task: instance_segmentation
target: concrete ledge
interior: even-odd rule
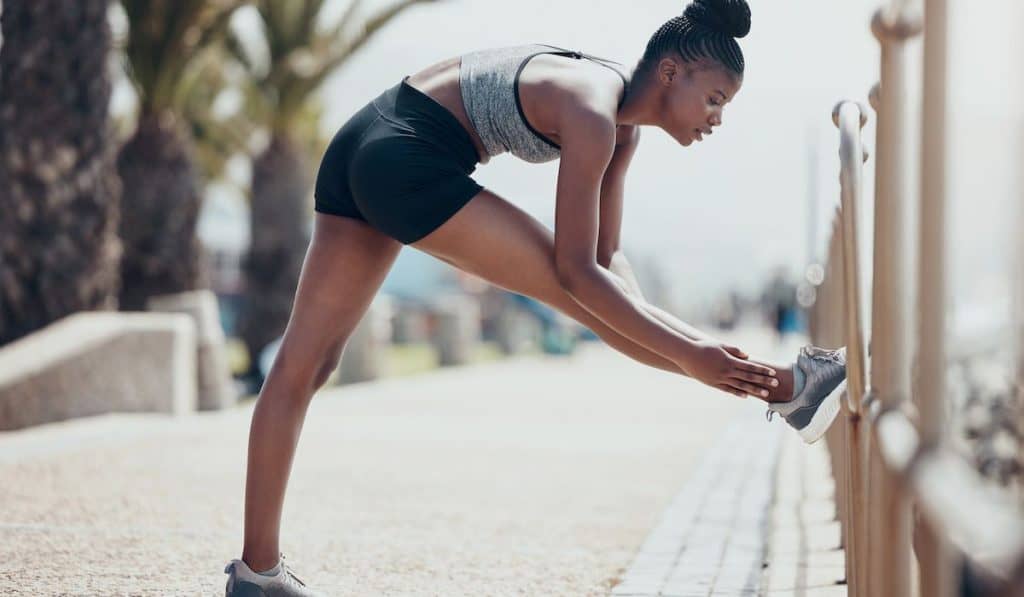
[[[217,410],[232,407],[237,403],[238,395],[233,383],[227,359],[224,333],[220,321],[217,296],[209,288],[173,294],[152,297],[147,301],[148,312],[183,313],[192,317],[196,327],[197,359],[198,409],[203,410]]]
[[[196,328],[193,319],[184,314],[88,312],[69,316],[33,334],[0,348],[0,432],[39,424],[111,412],[161,412],[175,414],[194,411],[197,405],[196,382]]]
[[[432,304],[436,310],[437,324],[432,337],[432,342],[439,352],[439,363],[442,367],[467,364],[470,360],[473,347],[478,343],[481,335],[480,306],[476,300],[467,296],[453,294],[435,297]]]
[[[347,341],[343,354],[336,369],[337,385],[357,383],[379,379],[386,373],[386,350],[393,332],[391,320],[394,308],[392,300],[388,295],[378,294],[373,300]]]

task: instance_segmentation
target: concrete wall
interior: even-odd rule
[[[194,320],[185,314],[86,312],[68,316],[37,332],[0,348],[0,431],[108,412],[161,412],[175,414],[194,411],[197,406],[196,379],[196,332]]]
[[[228,362],[224,331],[221,327],[217,296],[207,289],[151,297],[146,305],[151,312],[182,313],[191,317],[196,325],[198,405],[199,410],[217,410],[234,406],[238,399],[238,393],[234,386]]]

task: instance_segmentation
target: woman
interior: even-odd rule
[[[355,113],[331,141],[320,166],[315,189],[315,225],[290,318],[279,352],[256,404],[250,432],[243,555],[228,565],[228,595],[302,596],[312,595],[281,561],[278,542],[282,504],[293,455],[310,397],[336,366],[347,338],[377,291],[403,244],[412,246],[501,287],[540,300],[578,320],[614,348],[645,364],[682,374],[736,396],[757,395],[812,442],[824,432],[837,410],[832,390],[845,378],[844,352],[803,347],[795,365],[779,366],[751,359],[740,349],[714,340],[646,302],[619,247],[624,175],[639,140],[641,125],[659,126],[685,147],[700,141],[722,123],[722,111],[741,88],[744,60],[736,39],[750,31],[750,12],[745,0],[696,0],[654,34],[633,72],[625,75],[606,60],[569,50],[538,44],[484,50],[453,58],[406,77]],[[477,165],[505,151],[534,164],[560,158],[554,232],[469,177]]]

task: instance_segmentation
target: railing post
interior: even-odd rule
[[[859,205],[862,197],[863,171],[861,163],[868,158],[861,142],[860,130],[867,122],[867,108],[856,102],[844,101],[838,104],[833,112],[833,120],[841,132],[841,142],[840,153],[844,166],[841,173],[842,201],[841,218],[842,235],[843,281],[845,304],[845,324],[847,352],[847,386],[851,404],[851,411],[859,413],[861,401],[865,393],[865,363],[864,332],[861,308],[862,303],[860,287],[860,257],[858,253],[858,229]]]
[[[823,279],[817,290],[813,310],[817,324],[811,342],[818,346],[838,346],[842,344],[837,328],[837,319],[842,315],[842,306],[837,303],[837,294],[835,290],[835,276],[829,274],[839,260],[834,253],[838,241],[836,229],[839,220],[834,216],[831,222],[831,228],[826,236],[829,240],[822,263],[823,271]],[[840,524],[840,548],[846,548],[846,530],[847,518],[845,506],[846,495],[845,464],[845,442],[843,438],[843,425],[833,425],[826,433],[826,440],[831,461],[835,492],[834,493],[836,511],[835,515]],[[846,578],[850,577],[848,568]]]
[[[1015,374],[1015,389],[1017,393],[1017,417],[1018,431],[1024,434],[1024,234],[1017,233],[1016,238],[1016,247],[1013,269],[1014,299],[1013,320],[1014,328],[1016,369]],[[1024,171],[1018,171],[1018,199],[1016,203],[1016,231],[1024,231]],[[1017,130],[1018,155],[1024,164],[1024,117],[1021,117]],[[1024,465],[1024,440],[1019,445],[1018,460]],[[1024,485],[1018,485],[1019,497],[1024,498]]]
[[[871,92],[870,97],[876,113],[876,138],[872,316],[871,392],[882,411],[901,408],[910,392],[909,318],[906,282],[909,244],[906,240],[906,208],[909,203],[907,195],[906,133],[907,103],[905,57],[905,42],[922,31],[920,18],[905,11],[895,14],[891,10],[879,9],[874,16],[870,25],[881,47],[880,83]],[[887,470],[883,463],[877,437],[873,435],[868,457],[869,509],[871,513],[869,595],[881,597],[902,597],[910,594],[911,520],[909,500],[898,477]]]
[[[947,60],[948,16],[947,0],[925,0],[921,164],[918,288],[919,310],[917,355],[918,361],[918,374],[913,386],[913,394],[920,413],[920,432],[922,448],[927,450],[941,444],[946,394],[946,336],[947,304],[945,238],[947,192],[946,184]],[[921,595],[929,597],[950,597],[953,593],[956,579],[955,566],[945,539],[936,528],[919,517],[914,542],[919,564]]]
[[[841,265],[840,242],[840,221],[837,213],[833,215],[825,264],[825,277],[821,288],[822,322],[819,337],[814,343],[819,346],[836,347],[843,345],[842,319],[844,311],[841,280],[833,271]],[[840,546],[847,550],[847,541],[849,516],[847,505],[849,503],[848,484],[846,473],[846,455],[847,445],[844,425],[833,425],[826,436],[832,458],[835,487],[836,514],[840,524]],[[850,579],[852,575],[847,565],[846,578]]]
[[[847,426],[847,470],[849,493],[849,519],[847,539],[848,578],[849,592],[856,597],[867,595],[867,520],[864,500],[865,496],[863,442],[860,432],[862,417],[861,404],[865,391],[865,358],[861,306],[859,257],[858,252],[858,216],[862,190],[863,171],[862,164],[866,157],[861,141],[860,129],[866,124],[867,109],[856,102],[844,101],[839,103],[833,112],[833,119],[840,131],[841,183],[842,206],[841,213],[842,262],[845,317],[845,337],[847,352],[847,373],[845,406]]]

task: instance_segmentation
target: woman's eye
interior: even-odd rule
[[[717,100],[713,98],[709,98],[709,103],[712,103],[710,104],[716,106],[720,105],[717,101]]]

